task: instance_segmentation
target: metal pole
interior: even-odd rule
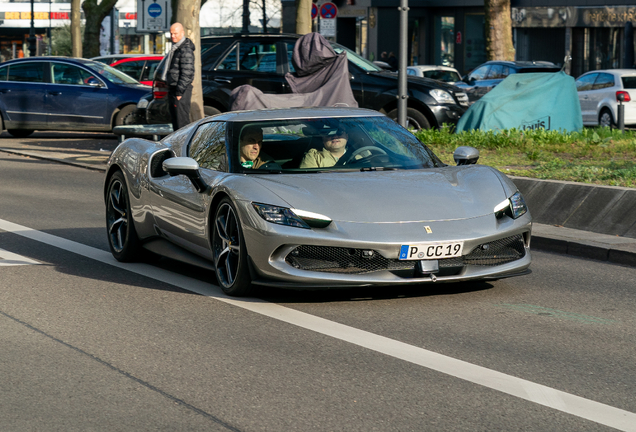
[[[49,25],[47,33],[48,41],[48,47],[47,54],[50,56],[52,53],[52,26],[51,17],[52,1],[53,0],[49,1]]]
[[[30,56],[36,56],[36,49],[35,40],[36,42],[34,27],[34,0],[31,0],[30,3],[31,7],[31,11],[30,30],[28,41],[29,43],[29,52]]]
[[[622,134],[623,132],[624,134],[624,106],[621,100],[619,100],[618,111],[618,127]]]
[[[408,25],[408,0],[400,0],[400,7],[398,8],[400,12],[400,35],[399,58],[398,81],[398,122],[402,127],[407,127],[407,100],[408,96],[406,68],[407,68]]]

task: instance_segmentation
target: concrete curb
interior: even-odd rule
[[[531,248],[535,249],[636,267],[636,189],[601,186],[517,177],[511,177],[524,196],[532,214],[534,222]],[[105,163],[90,164],[42,155],[37,152],[0,148],[2,152],[41,159],[98,171],[106,172]],[[610,231],[619,231],[625,234],[619,235]],[[598,228],[601,232],[593,231]],[[585,229],[586,225],[592,229]]]
[[[94,164],[84,163],[66,159],[60,158],[54,158],[49,156],[45,156],[36,152],[30,151],[20,151],[12,149],[0,148],[0,151],[16,155],[23,156],[65,164],[83,168],[93,170],[104,172],[106,171],[106,166],[101,166],[98,164]]]

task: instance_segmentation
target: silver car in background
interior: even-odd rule
[[[218,284],[228,295],[247,296],[259,285],[296,288],[371,286],[497,279],[529,273],[530,260],[531,215],[513,182],[492,167],[475,165],[479,153],[472,147],[459,147],[454,155],[459,166],[448,166],[407,130],[377,111],[347,108],[301,108],[230,112],[203,119],[177,131],[158,142],[132,138],[119,145],[110,158],[104,185],[107,231],[111,252],[120,261],[138,260],[147,251],[215,270]],[[322,152],[324,135],[343,134],[347,135],[346,152],[334,165],[301,169],[301,161],[312,148]],[[241,165],[239,140],[244,133],[258,127],[264,134],[261,155],[270,161],[257,169]]]
[[[576,80],[576,84],[581,110],[584,125],[595,126],[616,127],[618,120],[618,110],[619,98],[623,98],[624,112],[624,125],[636,125],[636,105],[633,101],[636,96],[636,69],[611,69],[609,70],[597,70],[588,72],[582,75]]]

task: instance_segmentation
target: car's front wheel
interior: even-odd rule
[[[613,117],[609,109],[605,108],[604,108],[599,115],[599,126],[604,127],[614,127],[616,126],[614,122]]]
[[[107,191],[106,216],[107,231],[109,244],[111,252],[118,261],[125,262],[130,262],[140,259],[142,250],[133,222],[127,186],[122,172],[118,171],[111,177]]]
[[[419,111],[413,108],[407,108],[406,123],[406,128],[418,130],[423,129],[430,129],[431,127],[429,122],[425,116]],[[397,121],[398,117],[398,109],[394,109],[387,114],[388,117],[396,121]]]
[[[212,245],[215,271],[218,283],[225,293],[232,296],[245,296],[253,292],[247,261],[247,252],[242,232],[242,227],[233,203],[229,198],[224,198],[220,203],[215,213]]]

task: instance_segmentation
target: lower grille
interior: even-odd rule
[[[353,249],[334,247],[310,246],[299,246],[286,256],[286,262],[299,269],[323,272],[327,272],[351,274],[360,274],[386,270],[406,270],[414,268],[413,262],[396,260],[392,260],[385,258],[375,251],[369,250]]]
[[[520,233],[519,235],[496,240],[492,242],[483,244],[474,249],[471,253],[463,257],[465,265],[492,266],[500,265],[520,259],[525,256],[525,250],[523,237]]]
[[[374,250],[351,249],[347,248],[302,245],[296,248],[285,257],[286,262],[296,268],[303,270],[322,272],[346,274],[362,274],[380,271],[392,271],[415,270],[417,261],[406,261],[394,259],[387,259]],[[457,272],[466,265],[491,266],[500,265],[520,259],[525,256],[525,251],[522,234],[479,245],[469,254],[461,257],[438,260],[440,270],[449,269],[458,269]]]

